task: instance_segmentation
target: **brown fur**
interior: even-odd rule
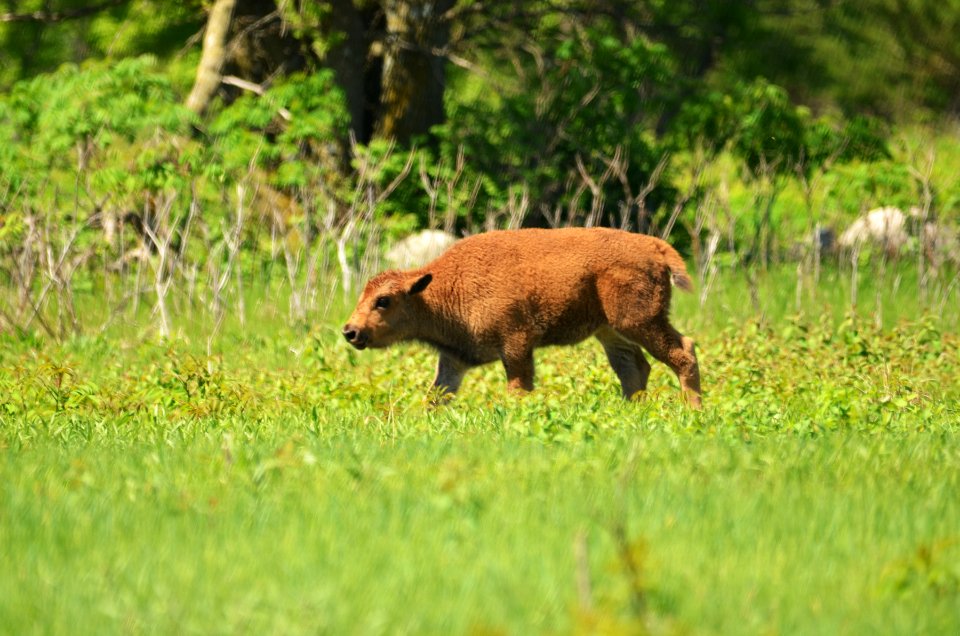
[[[552,230],[532,229],[488,232],[461,240],[436,260],[417,270],[383,272],[368,282],[343,332],[348,341],[358,348],[388,346],[396,342],[414,340],[433,345],[440,355],[434,386],[444,394],[455,394],[467,369],[500,359],[505,368],[510,388],[530,391],[533,387],[533,350],[539,346],[575,344],[592,335],[599,339],[628,399],[646,388],[650,367],[640,347],[672,368],[692,406],[700,407],[700,377],[693,341],[677,332],[668,321],[672,282],[685,291],[692,287],[684,262],[672,247],[657,238],[610,229],[571,228]],[[376,307],[378,299],[388,307]]]

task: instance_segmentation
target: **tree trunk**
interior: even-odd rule
[[[343,91],[351,121],[351,129],[356,139],[362,143],[368,143],[372,137],[376,112],[380,99],[381,59],[371,54],[371,34],[382,28],[382,14],[374,3],[359,10],[352,0],[333,0],[327,28],[327,36],[333,44],[327,52],[324,62],[334,73],[337,83]]]
[[[427,134],[432,126],[442,123],[444,114],[443,99],[445,84],[445,59],[439,52],[449,41],[449,24],[443,15],[453,6],[453,0],[385,0],[383,4],[386,14],[386,36],[384,42],[380,110],[376,128],[377,134],[406,144],[414,136]]]
[[[329,13],[323,30],[332,35],[324,63],[334,71],[338,83],[345,93],[353,133],[362,144],[376,135],[407,143],[416,136],[425,135],[444,119],[445,58],[442,52],[449,42],[449,22],[446,14],[456,0],[381,0],[377,2],[357,3],[353,0],[331,0]],[[218,89],[225,71],[258,83],[268,82],[277,74],[285,74],[306,64],[301,44],[282,27],[281,16],[273,0],[215,0],[209,16],[196,82],[186,104],[197,113],[203,113]]]
[[[198,114],[203,114],[221,83],[221,73],[226,55],[226,41],[236,0],[216,0],[210,12],[205,31],[202,54],[198,68],[195,83],[186,101],[186,106]]]

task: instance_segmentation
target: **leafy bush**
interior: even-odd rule
[[[38,185],[48,171],[66,171],[85,166],[105,167],[118,157],[105,156],[108,151],[139,143],[147,143],[160,134],[185,134],[193,120],[192,114],[181,106],[168,80],[158,69],[154,57],[125,59],[115,65],[91,64],[84,67],[65,65],[55,73],[18,83],[0,102],[0,124],[6,150],[0,158],[0,174],[21,186]]]
[[[638,37],[625,41],[599,30],[589,30],[579,38],[554,41],[554,48],[545,51],[542,70],[530,68],[526,78],[516,80],[517,86],[493,99],[484,96],[467,102],[448,101],[448,122],[437,131],[442,155],[450,162],[458,148],[464,148],[471,173],[482,179],[483,193],[490,206],[505,206],[511,187],[527,186],[534,207],[534,217],[540,219],[558,208],[574,208],[571,223],[583,223],[590,207],[576,190],[583,180],[576,166],[582,161],[584,172],[601,185],[607,209],[603,222],[619,222],[617,205],[647,185],[664,152],[651,132],[659,114],[658,96],[664,92],[671,76],[671,60],[665,48]],[[650,195],[646,206],[654,211],[670,198],[670,181],[663,178]],[[615,159],[623,169],[623,179],[611,174],[601,179]]]
[[[224,170],[240,176],[255,166],[270,172],[273,185],[289,188],[305,187],[323,180],[325,173],[335,170],[345,154],[342,135],[349,122],[342,93],[333,81],[333,74],[326,70],[309,75],[294,75],[271,87],[261,95],[246,93],[222,110],[209,125],[209,132],[214,141],[214,151],[222,157]]]

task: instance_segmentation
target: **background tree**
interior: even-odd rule
[[[187,107],[200,115],[204,112],[222,80],[222,68],[225,63],[227,36],[232,18],[236,0],[216,0],[211,8],[205,29],[202,53],[197,72],[197,78],[186,102]]]

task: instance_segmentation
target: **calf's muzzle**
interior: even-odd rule
[[[346,340],[352,345],[358,349],[364,349],[367,343],[367,336],[354,326],[348,324],[343,327],[342,332]]]

